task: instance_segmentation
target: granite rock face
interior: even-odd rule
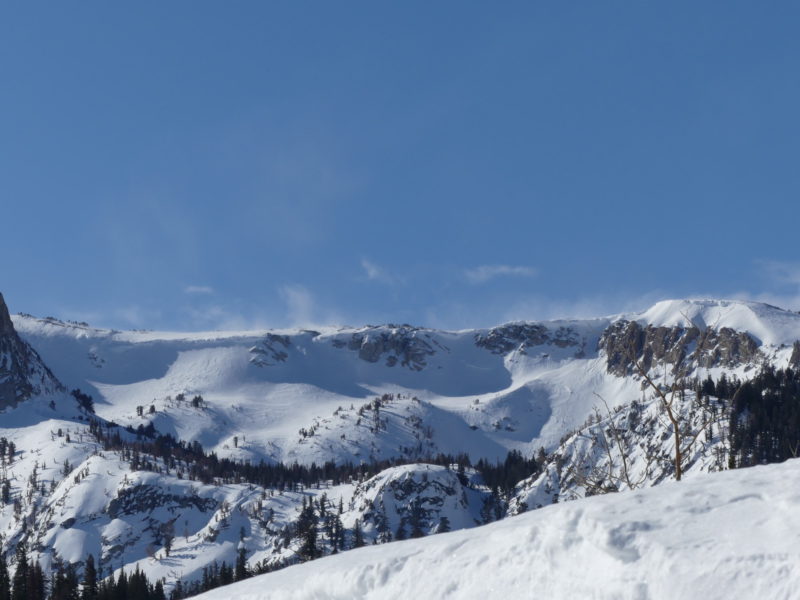
[[[530,349],[541,346],[554,346],[562,348],[576,347],[575,357],[579,358],[583,356],[585,342],[579,334],[569,327],[561,326],[555,329],[550,329],[542,324],[532,323],[511,323],[490,329],[487,333],[476,334],[475,339],[476,345],[498,355],[506,355],[516,350],[524,354]]]
[[[349,341],[337,340],[333,341],[335,346],[358,352],[359,358],[367,362],[375,363],[384,358],[386,366],[392,367],[398,364],[413,371],[420,371],[427,366],[427,359],[442,350],[447,350],[435,341],[429,332],[406,325],[399,326],[390,325],[381,327],[371,327],[364,331],[353,333]]]
[[[285,362],[289,356],[288,352],[291,345],[291,337],[284,335],[280,335],[269,333],[264,338],[258,345],[250,348],[249,352],[253,355],[250,362],[258,366],[273,366]]]
[[[633,373],[632,359],[637,360],[647,372],[659,363],[670,366],[675,375],[684,375],[695,368],[731,367],[756,363],[760,356],[759,344],[747,332],[739,332],[727,327],[717,329],[709,327],[701,331],[698,327],[684,327],[644,326],[634,321],[620,320],[606,330],[600,340],[599,347],[607,356],[607,371],[621,377]]]
[[[63,391],[64,388],[34,350],[18,336],[15,330],[2,294],[0,294],[0,410],[15,406],[33,396]]]

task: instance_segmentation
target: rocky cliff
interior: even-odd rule
[[[63,391],[63,387],[33,349],[17,335],[12,322],[2,294],[0,294],[0,409],[15,405],[33,396]]]

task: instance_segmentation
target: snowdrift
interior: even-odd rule
[[[706,475],[690,481],[667,483],[651,489],[592,498],[548,507],[478,528],[351,551],[223,587],[198,597],[206,600],[239,599],[331,599],[456,598],[639,599],[729,599],[738,598],[781,599],[797,598],[800,578],[800,459],[780,464]]]

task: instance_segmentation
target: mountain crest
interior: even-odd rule
[[[33,348],[19,337],[15,330],[2,294],[0,294],[0,410],[8,407],[12,407],[33,396],[63,391],[63,387]]]
[[[14,332],[14,329],[7,306],[4,300],[2,293],[0,293],[0,335],[6,335]]]

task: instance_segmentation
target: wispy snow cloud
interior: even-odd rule
[[[188,294],[199,295],[209,295],[214,293],[214,289],[209,286],[190,285],[184,288],[184,293]]]
[[[312,294],[305,287],[298,285],[284,285],[279,288],[280,294],[286,305],[287,319],[290,325],[294,327],[313,326],[314,300]]]
[[[756,262],[756,265],[762,269],[766,275],[776,282],[781,283],[796,285],[800,286],[800,263],[794,262],[772,261],[761,260]]]
[[[208,329],[222,331],[249,331],[263,329],[267,329],[274,324],[273,320],[262,314],[249,310],[244,312],[233,310],[227,307],[219,305],[214,305],[203,307],[192,307],[188,306],[183,308],[183,313],[189,316],[192,330],[201,330]]]
[[[456,329],[482,327],[490,327],[500,324],[515,321],[542,321],[560,319],[589,319],[624,313],[640,312],[647,309],[658,301],[675,296],[664,291],[655,290],[642,294],[628,294],[621,292],[611,295],[598,295],[575,298],[560,299],[539,294],[528,294],[514,298],[504,297],[477,304],[468,302],[450,301],[427,308],[424,325],[445,329]]]
[[[766,289],[756,292],[749,290],[743,290],[727,295],[734,299],[762,302],[795,311],[800,310],[800,262],[765,260],[758,260],[753,262],[758,271],[766,280]]]
[[[361,262],[361,266],[368,280],[391,285],[398,283],[399,279],[390,273],[384,268],[365,258],[362,258]]]
[[[536,276],[538,272],[535,268],[528,266],[494,265],[483,265],[474,268],[465,270],[464,274],[467,280],[473,284],[482,284],[498,277],[504,277],[508,276],[515,277],[523,277],[528,278]]]

